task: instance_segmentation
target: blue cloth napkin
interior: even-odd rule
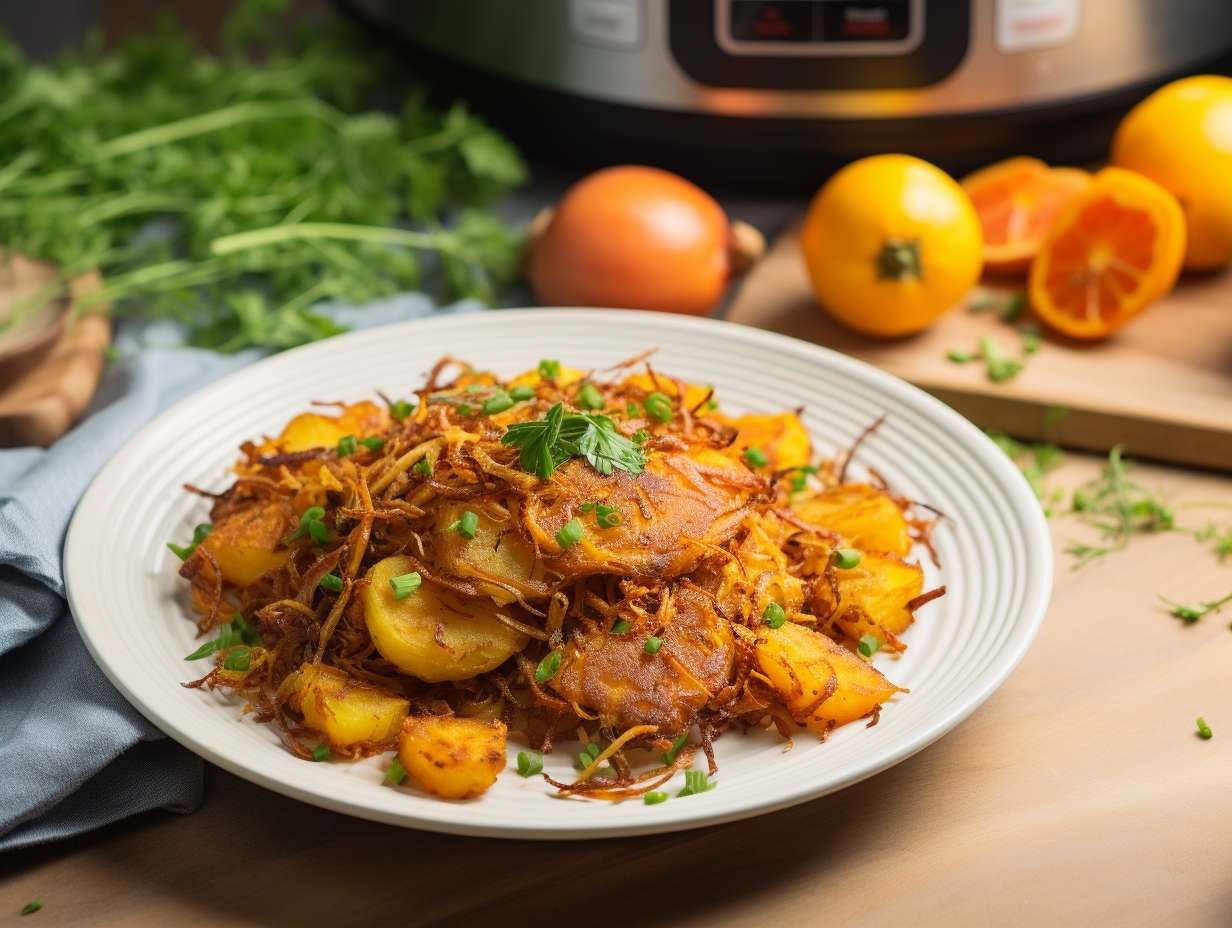
[[[255,351],[228,356],[175,346],[179,332],[159,326],[121,329],[115,342],[121,359],[110,368],[88,413],[81,423],[48,449],[28,448],[0,451],[0,850],[23,847],[80,834],[154,807],[189,813],[201,802],[203,766],[199,758],[170,741],[122,698],[91,659],[72,622],[64,596],[61,555],[64,538],[75,505],[100,467],[157,413],[186,394],[260,357]],[[359,328],[440,313],[478,310],[472,301],[438,309],[425,295],[405,295],[361,308],[327,307],[324,312],[345,325]]]

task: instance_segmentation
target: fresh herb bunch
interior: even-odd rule
[[[437,255],[446,297],[490,299],[515,274],[519,237],[481,208],[525,179],[524,163],[506,140],[460,105],[441,113],[413,95],[397,115],[360,108],[382,76],[370,53],[338,22],[326,22],[290,29],[281,18],[284,0],[241,4],[224,29],[226,50],[219,58],[200,51],[183,32],[169,24],[107,52],[96,39],[49,67],[28,62],[12,42],[0,35],[0,245],[59,265],[63,282],[94,267],[103,271],[105,285],[93,305],[111,302],[120,313],[181,320],[194,344],[229,352],[250,346],[281,349],[337,333],[341,328],[311,308],[321,300],[367,301],[422,285],[421,251]],[[264,45],[259,63],[252,39],[289,34]]]

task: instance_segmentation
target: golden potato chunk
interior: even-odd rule
[[[865,553],[856,568],[834,571],[838,589],[838,601],[836,605],[833,591],[827,583],[819,583],[814,586],[813,609],[817,615],[830,617],[836,627],[855,642],[864,634],[872,634],[884,645],[888,633],[898,635],[905,631],[915,619],[907,604],[922,593],[924,580],[923,569],[917,564],[907,563],[896,557],[875,553]]]
[[[824,732],[834,725],[842,725],[867,715],[900,690],[871,665],[823,635],[793,622],[789,622],[776,629],[765,626],[758,630],[755,643],[756,668],[765,676],[794,719],[812,730]]]
[[[547,503],[531,497],[526,504],[526,518],[552,568],[568,577],[600,573],[612,573],[669,579],[690,572],[708,551],[707,545],[722,545],[737,531],[753,495],[766,487],[763,481],[723,453],[703,447],[689,454],[678,452],[652,453],[643,472],[635,476],[618,470],[606,477],[599,474],[585,461],[578,458],[560,467],[553,476],[553,495]],[[581,541],[564,551],[555,538],[558,531],[576,515],[585,527]],[[582,513],[581,506],[596,503],[616,509],[620,524],[600,529],[595,515]]]
[[[535,388],[544,382],[537,368],[521,373],[508,382],[507,386],[511,388],[519,386],[528,386]],[[568,386],[581,380],[585,375],[585,371],[561,364],[558,376],[553,380],[560,387]]]
[[[528,638],[496,618],[497,607],[488,600],[470,600],[425,580],[419,588],[403,599],[397,599],[391,584],[392,578],[414,572],[413,562],[408,558],[399,556],[383,559],[369,571],[363,594],[365,620],[374,644],[380,653],[404,672],[427,682],[468,679],[495,668],[524,647]]]
[[[725,616],[747,618],[751,613],[760,616],[770,602],[774,602],[789,612],[800,610],[805,602],[804,586],[800,578],[791,573],[783,547],[787,537],[794,529],[772,513],[749,515],[745,522],[747,533],[735,551],[735,558],[725,562],[721,570],[719,583],[715,589],[716,600],[725,607]]]
[[[724,417],[722,421],[736,428],[737,437],[728,450],[742,457],[748,449],[757,449],[767,457],[767,463],[762,469],[766,472],[807,465],[812,457],[811,439],[799,417],[793,413],[763,415],[749,415],[733,418]]]
[[[352,678],[337,668],[307,663],[284,679],[279,694],[286,697],[288,705],[300,712],[306,724],[326,735],[333,747],[341,749],[359,745],[378,745],[391,740],[398,734],[409,708],[409,702],[378,687]]]
[[[511,518],[499,522],[484,509],[475,510],[477,520],[474,537],[469,539],[450,527],[461,519],[468,506],[459,503],[444,507],[438,513],[434,534],[436,564],[454,576],[473,580],[477,588],[499,605],[506,605],[517,600],[515,592],[525,599],[541,599],[549,594],[545,568],[519,534]]]
[[[390,421],[387,411],[382,407],[367,400],[348,406],[336,417],[313,412],[299,414],[290,420],[276,439],[262,446],[262,452],[268,454],[277,452],[290,453],[318,448],[333,448],[345,435],[354,435],[360,438],[386,430]]]
[[[888,494],[868,484],[845,484],[800,500],[792,507],[802,520],[837,534],[850,544],[859,548],[902,556],[910,551],[912,544],[906,521],[900,508]]]
[[[730,624],[717,615],[708,596],[686,584],[674,587],[670,622],[661,632],[654,625],[643,625],[621,636],[599,630],[575,636],[566,647],[561,669],[550,685],[563,696],[599,715],[602,726],[619,730],[641,724],[656,724],[662,734],[681,732],[717,691],[730,682],[734,653]],[[657,654],[647,654],[644,647],[647,637],[657,632],[663,643]]]
[[[661,375],[656,379],[644,372],[629,376],[623,383],[627,386],[632,386],[649,392],[660,392],[674,400],[678,398],[679,392],[677,382]],[[684,384],[684,405],[691,410],[695,409],[712,394],[712,388],[708,385],[689,384]]]
[[[226,581],[238,587],[248,587],[266,573],[284,564],[290,554],[283,544],[285,537],[293,531],[296,515],[292,502],[283,497],[267,500],[258,500],[231,509],[215,523],[213,531],[201,544],[215,558]]]
[[[478,797],[493,784],[506,763],[506,726],[500,721],[482,721],[453,717],[413,717],[406,718],[399,738],[398,757],[413,783],[425,791],[446,799],[469,799]]]

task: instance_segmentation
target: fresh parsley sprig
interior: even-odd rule
[[[613,421],[607,416],[566,411],[563,403],[556,403],[542,419],[511,425],[501,439],[502,443],[520,449],[521,467],[543,479],[549,478],[560,465],[575,457],[584,457],[595,470],[606,477],[617,469],[635,475],[641,473],[646,463],[645,456],[636,444],[618,432]]]

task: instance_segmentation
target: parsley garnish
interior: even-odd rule
[[[562,464],[575,457],[584,457],[596,471],[607,477],[614,469],[640,475],[645,465],[645,457],[637,445],[616,431],[615,425],[609,417],[602,415],[566,412],[563,403],[556,403],[543,419],[510,425],[501,439],[502,444],[510,445],[521,450],[520,460],[522,468],[546,480]]]
[[[1159,597],[1169,608],[1170,614],[1188,624],[1196,623],[1206,615],[1213,612],[1218,612],[1222,606],[1232,601],[1232,592],[1219,599],[1202,602],[1195,606],[1191,606],[1179,603],[1162,596]]]

